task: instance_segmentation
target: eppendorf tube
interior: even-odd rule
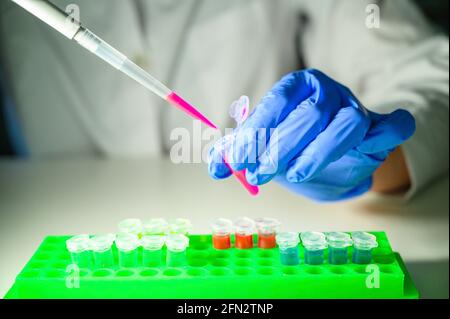
[[[94,259],[94,264],[96,268],[110,268],[114,266],[114,258],[113,253],[111,248],[113,243],[115,239],[115,235],[111,234],[104,235],[96,235],[90,239],[90,244]]]
[[[211,224],[212,232],[212,240],[214,248],[220,250],[227,249],[231,248],[231,234],[233,229],[233,225],[231,221],[227,219],[221,218]]]
[[[148,267],[156,267],[160,266],[163,260],[162,257],[163,257],[162,248],[164,245],[166,238],[164,235],[144,235],[141,240],[141,245],[143,249],[142,256],[143,266]]]
[[[188,235],[192,230],[192,224],[189,219],[180,218],[176,218],[178,219],[171,220],[169,223],[169,230],[170,234],[177,234]]]
[[[129,268],[138,266],[138,248],[140,243],[137,235],[129,233],[119,233],[116,238],[116,246],[118,250],[118,256],[119,266],[123,268]]]
[[[169,224],[165,219],[161,218],[156,218],[145,221],[143,225],[143,235],[165,235],[169,233]]]
[[[351,234],[353,241],[354,245],[353,256],[353,263],[358,264],[369,264],[372,259],[372,249],[378,247],[376,236],[372,234],[365,232],[354,232]]]
[[[186,250],[189,245],[189,239],[187,236],[180,234],[171,234],[167,236],[166,241],[167,250],[166,257],[166,265],[170,267],[181,267],[186,265]]]
[[[248,249],[253,248],[253,235],[255,231],[255,223],[251,218],[243,217],[236,220],[235,225],[235,247],[238,249]]]
[[[323,264],[324,260],[324,251],[328,245],[326,240],[326,236],[320,232],[316,232],[310,231],[308,232],[302,232],[301,237],[302,243],[304,247],[304,253],[305,263],[311,265],[316,265]]]
[[[281,225],[279,221],[273,218],[260,218],[256,220],[256,226],[258,234],[258,247],[264,249],[270,249],[276,247],[276,234],[278,230],[280,225]]]
[[[299,252],[298,245],[300,241],[298,233],[294,232],[284,232],[276,234],[276,242],[278,245],[280,254],[280,258],[281,264],[289,266],[296,265],[300,264]]]
[[[349,234],[342,232],[331,232],[326,235],[329,248],[329,253],[328,258],[329,264],[336,264],[334,265],[346,264],[348,259],[348,249],[352,244],[352,240]]]
[[[90,248],[90,240],[89,235],[85,234],[81,234],[83,235],[78,235],[71,238],[66,241],[66,246],[71,256],[72,263],[77,265],[81,268],[88,268],[92,266],[92,258]]]
[[[118,233],[126,233],[133,234],[139,237],[142,233],[143,226],[141,220],[139,219],[133,218],[129,218],[131,219],[126,219],[119,222],[118,225]]]

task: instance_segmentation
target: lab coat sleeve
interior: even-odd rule
[[[412,182],[412,186],[406,195],[408,199],[430,182],[440,176],[448,174],[449,148],[449,44],[448,37],[438,34],[425,19],[419,10],[408,0],[384,1],[361,1],[327,0],[313,2],[303,9],[308,17],[301,40],[301,46],[307,66],[320,69],[349,87],[367,108],[380,113],[388,113],[399,107],[410,111],[416,119],[416,131],[412,138],[402,145]],[[378,10],[380,19],[378,29],[373,22]]]

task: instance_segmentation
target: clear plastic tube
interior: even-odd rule
[[[270,249],[276,247],[276,234],[280,226],[281,225],[279,221],[273,218],[260,218],[256,220],[256,226],[258,233],[258,247],[264,249]]]
[[[165,235],[169,233],[169,224],[165,219],[161,218],[156,218],[145,221],[143,225],[143,235]]]
[[[300,241],[298,233],[294,232],[283,232],[276,235],[276,241],[279,247],[280,255],[280,260],[282,264],[287,266],[298,265],[300,262],[299,252],[298,245]]]
[[[166,237],[162,235],[144,235],[141,240],[141,245],[143,249],[142,254],[143,266],[148,267],[157,267],[161,265],[162,261],[163,253],[162,248],[164,245]]]
[[[118,250],[119,264],[120,267],[129,268],[138,266],[138,248],[140,244],[137,235],[129,233],[121,233],[117,235],[116,242],[116,246]]]
[[[180,218],[176,218],[178,219],[171,220],[169,223],[169,230],[171,234],[177,234],[188,235],[192,230],[192,224],[189,219]]]
[[[119,222],[118,225],[118,233],[126,233],[133,234],[139,237],[142,233],[143,227],[143,225],[140,219],[132,218],[128,219],[126,219]]]
[[[352,244],[352,240],[349,234],[341,232],[331,232],[326,234],[328,243],[329,249],[328,259],[330,264],[346,264],[348,259],[348,249]]]
[[[227,249],[231,248],[231,235],[233,228],[233,224],[229,219],[220,218],[211,224],[212,232],[212,239],[214,248],[220,250]]]
[[[94,260],[94,264],[96,268],[110,268],[114,266],[114,259],[113,252],[111,248],[113,243],[115,239],[115,235],[111,234],[104,235],[96,235],[90,239],[90,244]]]
[[[305,250],[304,255],[306,265],[307,264],[314,265],[318,265],[324,263],[324,252],[328,245],[325,234],[319,232],[315,232],[309,231],[311,232],[303,232],[301,235],[301,239]]]
[[[167,237],[166,242],[167,249],[166,262],[167,266],[172,267],[181,267],[186,265],[186,250],[189,244],[189,238],[184,235],[180,234],[172,234]]]
[[[89,235],[83,234],[72,237],[66,241],[66,246],[71,255],[72,263],[76,264],[81,268],[88,268],[92,266],[92,257],[90,249],[90,240]]]
[[[353,257],[353,262],[356,264],[369,264],[372,259],[372,249],[378,247],[377,239],[375,235],[365,232],[353,232],[351,235],[354,244]]]
[[[235,224],[235,247],[239,249],[248,249],[253,248],[253,235],[255,231],[255,222],[251,219],[247,217],[242,217],[235,221],[234,226]]]

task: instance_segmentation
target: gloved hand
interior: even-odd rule
[[[390,114],[378,114],[367,110],[353,95],[349,89],[331,79],[319,71],[311,69],[292,73],[282,78],[260,102],[246,121],[234,133],[234,142],[225,155],[234,171],[247,169],[246,176],[248,182],[254,185],[261,185],[273,180],[298,194],[320,201],[329,201],[346,199],[362,194],[370,189],[372,182],[372,174],[395,148],[409,138],[415,132],[415,120],[409,112],[399,109]],[[209,153],[209,174],[216,179],[227,178],[231,173],[223,160],[224,154],[213,146]]]

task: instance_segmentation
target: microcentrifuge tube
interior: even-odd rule
[[[169,233],[169,226],[168,222],[164,219],[160,218],[156,218],[145,221],[143,225],[143,235],[165,235]]]
[[[105,235],[96,235],[90,239],[90,246],[93,254],[94,260],[94,264],[96,268],[110,268],[114,266],[114,258],[113,253],[111,248],[113,243],[115,239],[115,235],[111,234],[107,234]]]
[[[220,250],[227,249],[231,248],[231,234],[233,229],[233,225],[231,221],[227,219],[221,218],[211,224],[212,232],[212,240],[214,248]]]
[[[144,235],[141,240],[141,245],[143,249],[142,256],[143,266],[148,267],[156,267],[160,266],[163,260],[163,252],[162,248],[164,245],[166,237],[162,235]]]
[[[304,247],[304,253],[305,263],[311,265],[318,265],[324,263],[324,252],[327,247],[326,237],[323,233],[319,232],[310,231],[301,233],[301,237],[302,243]]]
[[[300,242],[298,233],[294,232],[281,232],[276,235],[276,242],[278,245],[280,254],[280,258],[281,264],[289,266],[293,265],[297,265],[300,263],[298,243]]]
[[[329,264],[335,264],[337,265],[342,264],[346,264],[348,259],[348,249],[352,244],[352,240],[349,234],[342,232],[331,232],[326,234],[328,244],[329,248],[328,259]]]
[[[251,219],[246,217],[242,217],[235,221],[235,247],[239,249],[248,249],[253,248],[253,235],[255,231],[255,222]]]
[[[119,266],[124,268],[128,268],[135,267],[139,265],[138,258],[138,248],[140,244],[138,236],[134,234],[130,233],[119,233],[116,238],[116,246],[118,250],[118,254]]]
[[[378,247],[376,236],[372,234],[365,232],[354,232],[351,234],[353,241],[354,245],[353,254],[353,263],[358,264],[369,264],[372,259],[372,249]]]
[[[171,220],[169,223],[169,230],[171,234],[177,234],[188,235],[192,230],[192,224],[189,219],[178,218],[177,219]]]
[[[66,241],[66,246],[71,255],[72,263],[77,265],[81,268],[88,268],[92,266],[92,258],[90,248],[90,240],[89,235],[85,234],[81,234],[83,235],[78,235],[71,238]]]
[[[142,223],[140,219],[132,218],[128,219],[125,219],[118,223],[118,233],[128,233],[133,234],[139,237],[141,236],[143,227]]]
[[[258,247],[264,249],[276,248],[276,234],[280,225],[279,221],[273,218],[260,218],[256,220],[256,226],[258,234]]]
[[[189,244],[189,238],[182,234],[171,234],[167,236],[166,241],[167,252],[166,255],[166,265],[170,267],[181,267],[186,265],[186,250]]]

